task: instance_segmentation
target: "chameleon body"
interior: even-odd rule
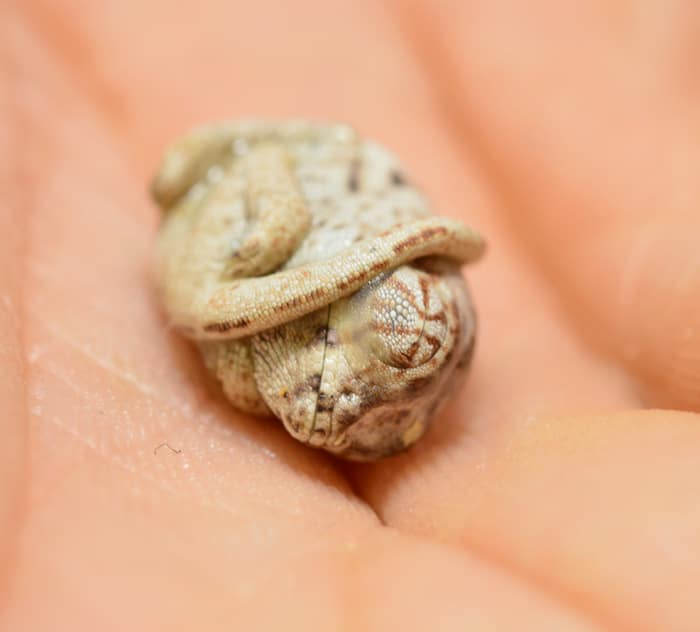
[[[175,143],[166,153],[151,190],[164,215],[157,242],[157,278],[165,309],[174,327],[198,343],[207,366],[219,379],[226,395],[237,408],[253,413],[277,416],[295,439],[352,460],[372,460],[405,450],[423,435],[431,418],[455,388],[470,363],[475,337],[475,315],[459,266],[477,259],[484,249],[482,238],[462,224],[433,216],[423,195],[410,183],[396,158],[379,144],[360,138],[350,126],[294,121],[234,121],[196,129]]]

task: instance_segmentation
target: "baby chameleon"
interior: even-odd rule
[[[165,308],[173,326],[198,343],[208,368],[217,376],[227,397],[239,410],[277,416],[295,439],[352,460],[369,461],[407,449],[423,435],[432,416],[453,391],[470,363],[475,337],[475,316],[459,265],[477,260],[485,248],[480,236],[459,222],[434,217],[421,193],[409,183],[396,159],[377,143],[361,139],[350,126],[294,120],[273,122],[255,120],[226,122],[194,130],[167,150],[151,189],[164,214],[157,242],[157,278]]]

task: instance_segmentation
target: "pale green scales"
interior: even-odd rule
[[[231,121],[195,130],[169,148],[153,184],[153,195],[165,213],[157,244],[157,274],[164,305],[174,327],[199,343],[207,365],[219,379],[232,404],[252,413],[277,415],[294,438],[353,460],[370,460],[404,450],[422,436],[432,416],[469,364],[475,336],[474,312],[459,267],[480,257],[484,247],[481,238],[465,225],[433,216],[423,196],[407,179],[394,156],[377,144],[362,139],[349,126],[295,121]]]

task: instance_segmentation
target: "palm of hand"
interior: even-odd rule
[[[538,16],[502,16],[492,3],[473,15],[441,15],[418,3],[383,10],[368,2],[368,16],[328,4],[235,10],[222,3],[202,17],[198,6],[174,9],[152,44],[153,26],[167,10],[156,1],[137,11],[117,4],[91,9],[7,8],[1,56],[15,98],[2,112],[11,141],[0,232],[10,236],[1,252],[0,395],[6,427],[0,455],[6,608],[7,629],[46,629],[59,620],[68,629],[253,629],[282,624],[287,628],[412,629],[594,629],[610,624],[637,629],[697,629],[700,438],[697,413],[640,410],[645,405],[700,411],[700,263],[697,252],[697,97],[692,78],[684,73],[693,16],[654,14],[655,4],[637,8],[664,32],[648,32],[622,15],[558,15],[556,3]],[[345,118],[392,147],[422,181],[436,208],[479,227],[493,244],[487,261],[469,273],[481,318],[481,339],[469,383],[422,444],[406,456],[371,466],[349,467],[295,444],[278,425],[238,415],[207,383],[197,354],[165,330],[148,281],[149,258],[156,218],[142,187],[165,141],[193,121],[248,112]],[[279,48],[260,48],[260,31]]]

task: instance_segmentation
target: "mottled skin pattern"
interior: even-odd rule
[[[378,144],[360,139],[349,126],[298,121],[240,121],[214,125],[191,132],[168,150],[153,184],[153,195],[165,213],[157,244],[157,273],[162,299],[173,326],[198,342],[208,368],[218,377],[227,396],[236,407],[256,414],[275,414],[296,439],[353,460],[371,460],[402,451],[423,435],[429,422],[469,365],[475,337],[475,317],[459,267],[480,257],[484,244],[477,234],[461,224],[432,216],[423,196],[409,182],[395,158]]]

